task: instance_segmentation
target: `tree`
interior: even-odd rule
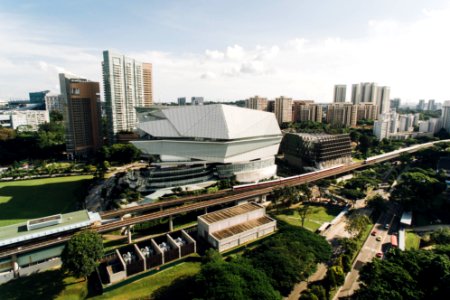
[[[62,256],[63,269],[68,271],[75,276],[87,278],[95,269],[99,260],[100,260],[103,255],[103,244],[101,236],[94,231],[88,230],[84,230],[73,235],[67,244],[63,251]]]
[[[304,223],[308,215],[311,213],[312,209],[310,205],[308,204],[304,204],[298,208],[298,212],[300,217],[301,222],[301,226],[304,227]]]
[[[322,262],[327,262],[331,256],[331,248],[324,238],[302,228],[288,226],[284,228],[280,228],[279,233],[264,241],[260,246],[245,253],[244,256],[250,259],[251,263],[255,268],[264,272],[269,278],[271,283],[282,295],[287,296],[291,291],[294,285],[300,281],[305,279],[314,272],[317,263]]]
[[[367,157],[370,147],[372,146],[372,138],[371,138],[367,135],[361,135],[359,139],[359,143],[358,147],[361,152],[362,153],[364,158],[368,158]]]
[[[353,299],[447,299],[450,292],[450,259],[445,255],[436,254],[431,251],[426,250],[410,251],[403,251],[395,250],[388,252],[383,260],[374,260],[363,267],[360,272],[360,288],[354,295]]]
[[[375,195],[366,201],[367,202],[367,206],[374,209],[375,211],[382,212],[386,210],[387,208],[387,200],[382,197],[381,195],[377,194]]]
[[[257,299],[270,300],[281,299],[280,294],[274,290],[267,277],[264,273],[252,267],[249,261],[241,258],[237,258],[227,262],[220,260],[213,260],[203,265],[199,274],[197,274],[195,279],[198,298],[205,299],[225,300],[234,299],[238,300]]]
[[[135,161],[139,158],[141,153],[139,149],[138,149],[132,144],[115,144],[108,148],[110,149],[109,150],[110,156],[109,160],[115,162],[121,163],[124,164],[129,163]]]
[[[415,168],[410,170],[410,172],[403,173],[401,177],[400,182],[395,188],[391,195],[391,199],[399,202],[407,209],[412,209],[422,211],[430,209],[432,206],[434,198],[445,190],[446,186],[442,177],[433,170],[427,170]]]
[[[353,212],[348,218],[347,223],[345,229],[350,233],[359,236],[370,222],[370,220],[366,215]]]
[[[63,121],[63,114],[57,111],[53,110],[54,111],[51,111],[49,115],[50,117],[50,121],[53,122],[59,122]]]

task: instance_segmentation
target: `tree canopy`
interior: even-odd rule
[[[329,261],[331,254],[331,248],[324,238],[301,228],[286,227],[288,228],[282,228],[278,234],[265,241],[257,248],[246,253],[244,256],[248,258],[256,268],[264,272],[270,279],[271,284],[285,296],[289,294],[296,283],[307,278],[315,269],[317,263]]]
[[[86,230],[77,233],[71,237],[63,251],[62,256],[63,268],[72,274],[77,277],[88,277],[95,269],[99,260],[103,255],[103,244],[101,236],[94,231]]]
[[[210,253],[209,257],[213,259],[203,264],[200,273],[195,277],[196,285],[197,299],[225,300],[234,299],[238,300],[255,299],[271,300],[282,299],[280,295],[272,286],[267,276],[262,272],[254,268],[247,259],[239,258],[235,258],[228,262],[218,258],[218,256]]]
[[[361,285],[352,298],[356,299],[370,300],[379,299],[446,299],[450,293],[450,261],[447,255],[436,254],[428,250],[408,251],[403,251],[396,250],[386,254],[385,260],[380,260],[376,259],[364,266],[360,273]]]
[[[412,209],[420,211],[426,210],[430,208],[432,203],[432,199],[444,191],[446,186],[443,178],[433,170],[427,170],[416,168],[402,174],[400,182],[395,188],[391,195],[391,199],[399,202],[407,209]]]

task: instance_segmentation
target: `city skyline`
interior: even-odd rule
[[[154,102],[176,101],[178,97],[201,95],[208,101],[238,100],[258,95],[272,99],[282,95],[298,99],[314,99],[318,102],[333,102],[333,86],[341,83],[374,82],[391,87],[391,98],[402,98],[404,103],[424,98],[441,102],[448,99],[449,91],[445,81],[444,71],[450,67],[446,54],[450,49],[450,42],[443,38],[450,33],[450,2],[437,0],[424,3],[417,1],[380,1],[370,3],[326,1],[327,10],[323,10],[324,5],[287,1],[276,4],[267,2],[229,3],[186,2],[148,3],[137,1],[132,5],[113,1],[93,3],[90,13],[85,13],[83,5],[45,1],[39,3],[0,1],[2,23],[0,27],[0,99],[27,98],[28,92],[48,89],[54,92],[59,90],[57,73],[70,73],[102,82],[101,62],[103,50],[109,49],[154,65]],[[113,25],[118,19],[123,21],[120,27]]]

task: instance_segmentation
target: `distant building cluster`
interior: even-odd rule
[[[381,114],[378,120],[374,122],[374,127],[373,131],[375,136],[380,140],[387,138],[388,139],[406,139],[411,137],[427,135],[432,135],[438,131],[441,127],[441,120],[438,118],[431,118],[428,120],[420,120],[420,113],[412,114],[399,114],[394,110],[388,113]]]

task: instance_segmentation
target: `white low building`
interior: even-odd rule
[[[11,128],[28,131],[37,131],[39,126],[39,125],[50,122],[49,113],[47,110],[26,110],[20,111],[9,111],[11,120]]]
[[[201,164],[215,165],[217,174],[219,178],[235,177],[238,182],[253,182],[272,177],[276,175],[275,155],[277,154],[282,135],[274,114],[267,112],[219,104],[214,105],[167,107],[163,107],[148,111],[140,117],[141,121],[138,126],[141,132],[141,140],[131,142],[145,154],[154,155],[159,155],[163,162],[172,162],[179,166],[184,162],[190,165],[194,162]]]
[[[276,221],[266,215],[264,206],[254,203],[243,204],[213,212],[208,214],[202,215],[198,217],[198,235],[205,239],[215,248],[220,252],[236,247],[269,234],[276,230]]]

